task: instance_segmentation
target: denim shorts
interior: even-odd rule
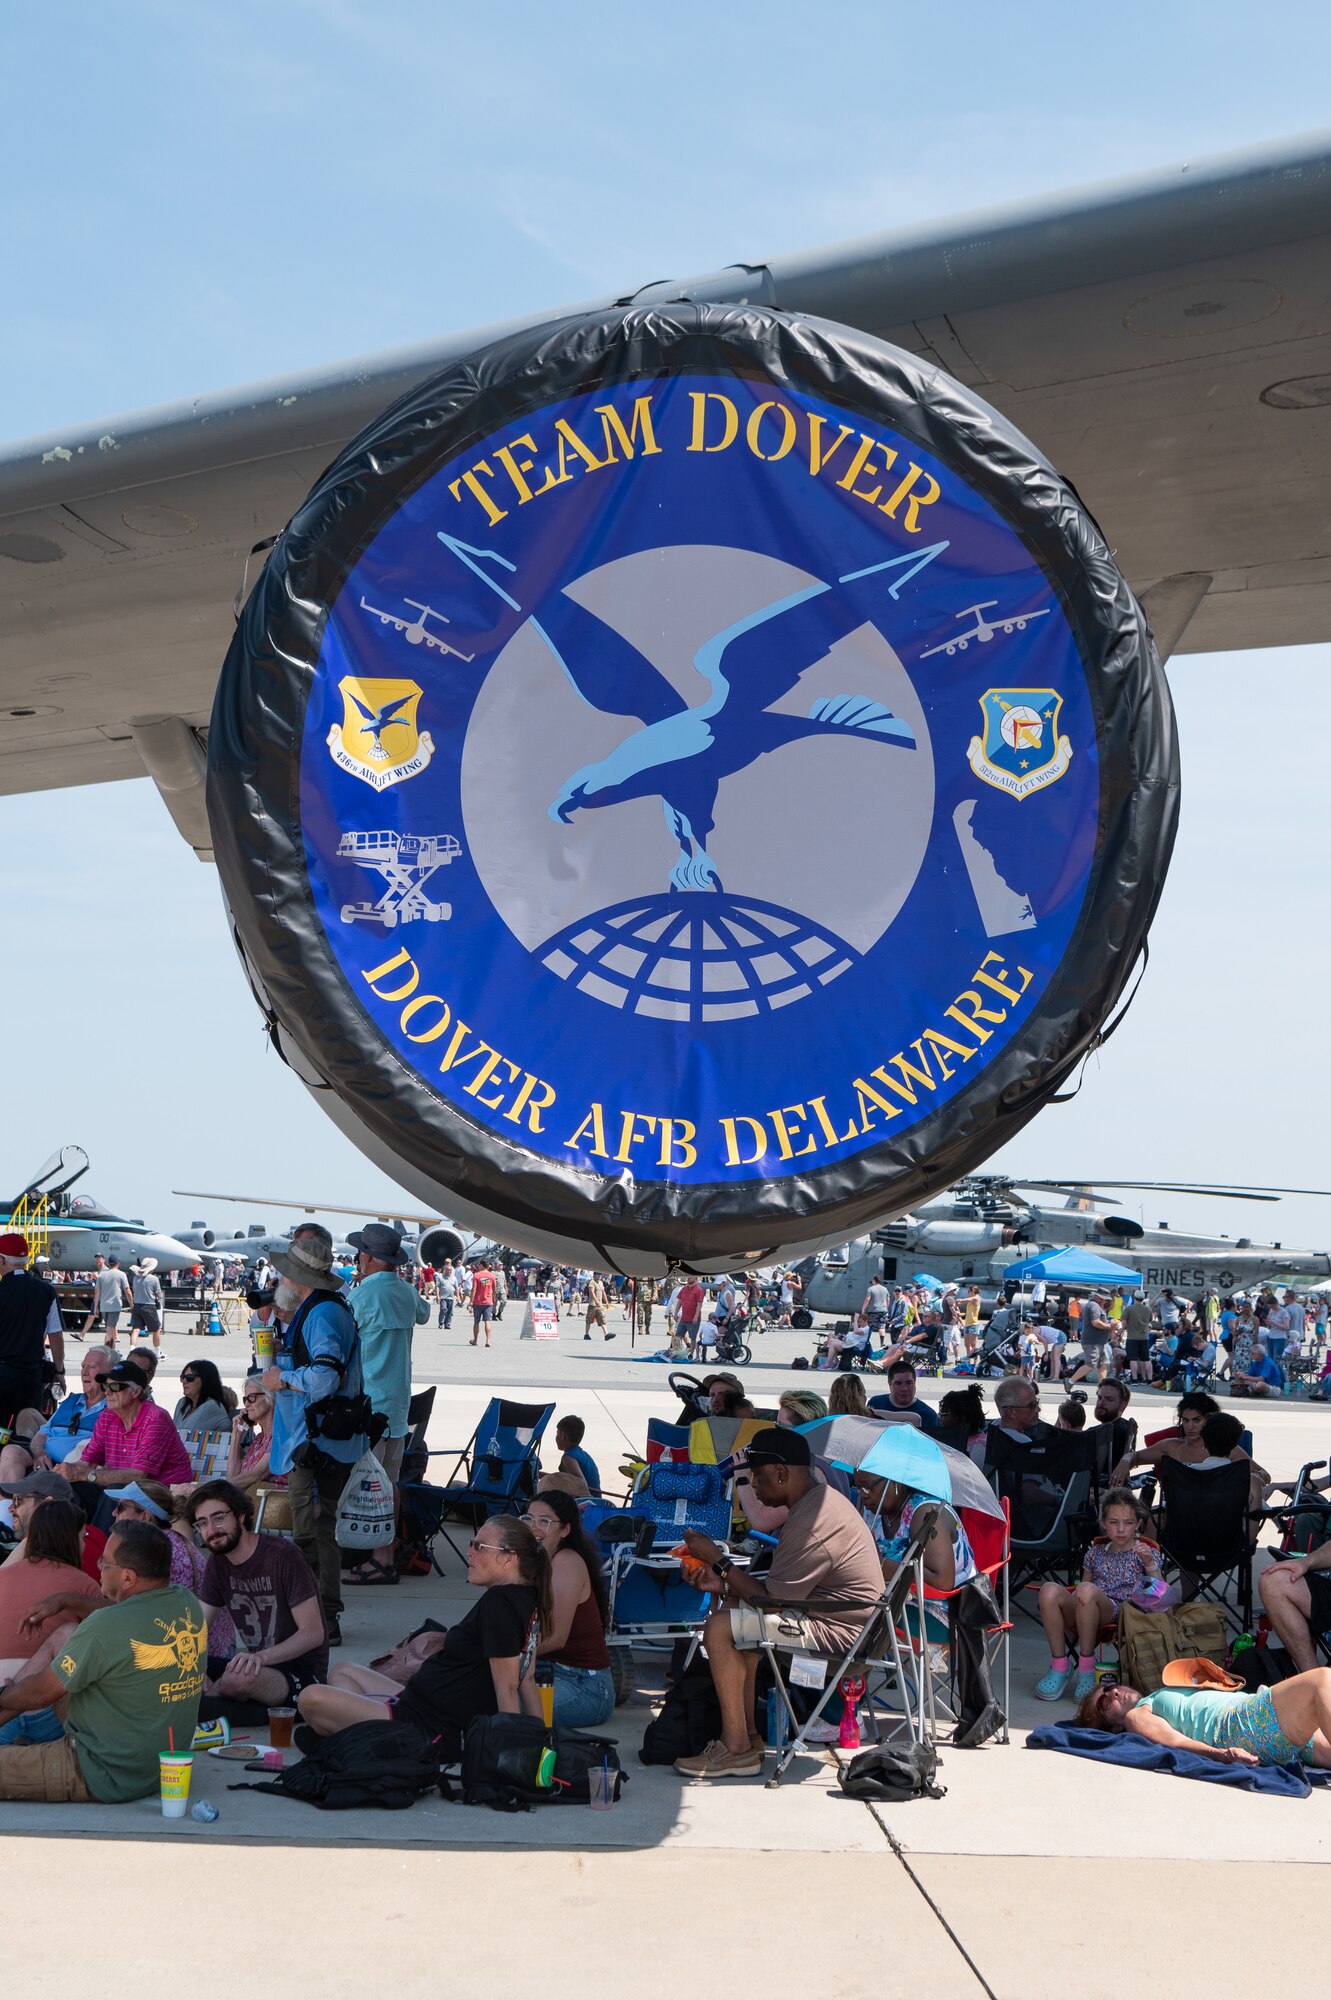
[[[554,1696],[553,1721],[556,1727],[574,1729],[592,1727],[606,1722],[613,1713],[615,1702],[613,1682],[609,1669],[585,1669],[569,1667],[555,1662],[552,1667]]]

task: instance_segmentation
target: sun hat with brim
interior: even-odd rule
[[[333,1266],[336,1261],[332,1247],[313,1237],[293,1239],[286,1250],[271,1256],[270,1263],[281,1275],[293,1282],[312,1287],[327,1286],[333,1275]]]
[[[383,1223],[371,1223],[349,1234],[347,1242],[355,1250],[362,1251],[377,1261],[394,1264],[404,1261],[402,1238],[398,1231]]]
[[[1162,1670],[1162,1683],[1167,1687],[1191,1689],[1216,1689],[1237,1691],[1244,1687],[1244,1681],[1204,1656],[1188,1656],[1167,1661]]]
[[[142,1487],[135,1483],[131,1483],[114,1490],[113,1499],[116,1506],[125,1501],[130,1501],[163,1522],[168,1522],[170,1518],[169,1512],[150,1496]]]

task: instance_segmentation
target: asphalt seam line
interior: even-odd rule
[[[869,1804],[869,1810],[908,1877],[929,1908],[982,1989],[988,2000],[998,2000],[998,1997],[963,1944],[942,1910],[913,1870],[904,1849],[880,1816],[875,1806]]]

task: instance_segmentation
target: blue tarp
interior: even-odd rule
[[[1169,1748],[1134,1734],[1105,1732],[1069,1724],[1048,1724],[1032,1729],[1027,1738],[1027,1748],[1055,1750],[1117,1765],[1167,1773],[1292,1798],[1306,1798],[1314,1784],[1321,1785],[1331,1781],[1331,1773],[1297,1765],[1281,1766],[1269,1765],[1249,1766],[1219,1763],[1193,1752]]]
[[[1091,1251],[1081,1248],[1070,1247],[1006,1266],[1002,1274],[1003,1279],[1024,1282],[1038,1278],[1063,1285],[1117,1285],[1135,1289],[1141,1289],[1142,1278],[1139,1272],[1124,1269]]]

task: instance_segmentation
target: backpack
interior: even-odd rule
[[[1126,1683],[1146,1695],[1163,1687],[1163,1668],[1173,1659],[1201,1656],[1222,1661],[1227,1653],[1228,1637],[1224,1616],[1218,1606],[1197,1600],[1163,1612],[1146,1612],[1126,1603],[1120,1611],[1117,1632],[1120,1671]]]
[[[905,1746],[877,1745],[861,1752],[838,1772],[838,1783],[847,1797],[870,1802],[899,1802],[918,1797],[942,1798],[948,1789],[936,1783],[938,1764],[936,1752],[931,1745],[913,1743]]]
[[[508,1812],[528,1811],[535,1804],[590,1803],[590,1769],[607,1765],[615,1775],[613,1796],[616,1801],[627,1776],[622,1771],[613,1739],[550,1729],[540,1717],[502,1714],[475,1716],[465,1730],[460,1771],[462,1802]],[[441,1787],[446,1797],[454,1797],[451,1783],[446,1779]]]
[[[440,1784],[439,1755],[429,1735],[411,1723],[370,1720],[321,1739],[305,1725],[294,1733],[303,1760],[267,1783],[229,1786],[298,1799],[324,1810],[356,1809],[368,1806],[402,1810]]]
[[[687,1672],[683,1664],[689,1641],[679,1641],[674,1650],[670,1678],[660,1710],[645,1730],[638,1758],[644,1765],[668,1765],[680,1758],[700,1754],[710,1742],[721,1736],[722,1727],[721,1710],[706,1657],[697,1649]]]

